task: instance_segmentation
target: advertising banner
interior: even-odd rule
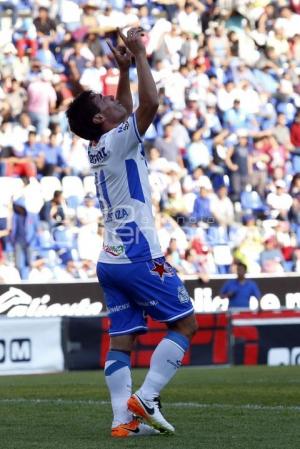
[[[199,328],[183,360],[183,365],[194,365],[201,366],[234,364],[239,365],[255,365],[259,364],[278,365],[284,364],[289,365],[300,364],[300,311],[281,311],[226,313],[196,314]],[[109,344],[108,330],[109,326],[109,318],[69,318],[65,320],[65,333],[69,336],[64,350],[67,369],[92,369],[104,367],[106,354]],[[148,333],[139,336],[131,360],[133,367],[148,367],[153,350],[166,333],[166,328],[164,324],[148,319]]]
[[[300,311],[284,311],[252,313],[244,312],[232,314],[231,320],[232,330],[232,363],[238,365],[242,364],[249,365],[266,364],[271,366],[286,365],[300,365]]]
[[[69,370],[86,370],[103,368],[109,345],[109,317],[24,318],[4,318],[0,319],[0,375],[42,373]],[[183,365],[207,366],[226,365],[300,365],[300,311],[274,311],[196,314],[199,328],[183,360]],[[131,358],[133,367],[148,367],[153,350],[166,333],[166,327],[161,323],[148,319],[148,333],[139,336]]]
[[[23,283],[11,285],[0,285],[0,316],[5,315],[11,317],[40,317],[67,316],[71,317],[98,316],[105,314],[106,310],[102,291],[97,282],[88,282],[33,284]],[[284,276],[251,278],[258,284],[262,294],[259,306],[263,310],[276,310],[282,307],[292,310],[300,310],[300,276],[284,274]],[[212,313],[216,311],[226,311],[228,307],[228,300],[219,298],[220,288],[230,276],[222,276],[205,283],[198,279],[185,279],[184,281],[197,313]],[[251,303],[256,307],[258,305],[255,300]]]
[[[64,358],[61,341],[61,318],[25,319],[12,319],[0,318],[0,375],[21,374],[29,374],[62,371],[64,368]]]

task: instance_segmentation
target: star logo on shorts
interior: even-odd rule
[[[165,263],[159,263],[155,261],[153,261],[154,266],[150,269],[150,274],[159,276],[162,281],[163,281],[165,276],[172,277],[170,276],[174,276],[174,274],[171,266],[166,265]]]

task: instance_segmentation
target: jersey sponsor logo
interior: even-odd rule
[[[152,261],[153,265],[150,269],[150,272],[152,275],[159,276],[162,281],[164,281],[165,276],[170,277],[174,276],[174,271],[172,267],[167,263],[163,261],[161,263],[155,260]]]
[[[145,301],[144,302],[136,300],[136,302],[139,306],[144,307],[156,307],[158,305],[158,301],[157,300],[153,300]]]
[[[184,286],[180,286],[179,288],[178,286],[178,298],[180,302],[181,303],[185,303],[190,302],[190,297],[185,287]]]
[[[121,255],[124,251],[124,245],[104,245],[103,247],[104,251],[116,257]]]
[[[109,156],[109,152],[105,147],[101,147],[101,148],[97,150],[93,150],[89,149],[88,151],[88,155],[90,164],[94,167],[96,167],[100,165],[106,160],[107,160]]]
[[[120,125],[118,128],[117,133],[121,133],[128,130],[129,126],[129,122],[127,121],[125,122],[124,122],[121,124]]]
[[[130,308],[131,307],[130,303],[125,303],[123,304],[110,307],[107,307],[108,312],[110,313],[114,313],[118,312],[123,311]]]

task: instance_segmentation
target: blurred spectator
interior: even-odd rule
[[[296,172],[300,172],[300,112],[299,110],[296,114],[293,122],[290,129],[291,137],[291,142],[294,147],[293,151],[291,152],[292,156],[293,170]]]
[[[184,275],[185,274],[189,275],[200,274],[201,269],[200,260],[195,249],[187,249],[185,253],[185,257],[183,261],[182,262],[182,267],[184,271]]]
[[[72,49],[67,56],[65,54],[65,60],[66,60],[72,82],[78,82],[83,74],[84,70],[88,65],[88,63],[94,59],[94,55],[92,53],[88,48],[86,44],[85,46],[81,41],[76,41]]]
[[[232,147],[228,149],[226,156],[226,164],[230,171],[230,176],[232,191],[232,197],[233,201],[239,201],[241,192],[246,189],[245,188],[249,181],[250,170],[252,170],[249,149],[248,133],[246,129],[241,129],[237,132],[238,140],[237,144]]]
[[[48,127],[50,119],[50,114],[55,107],[56,99],[56,93],[51,83],[52,73],[50,69],[44,69],[39,76],[31,81],[28,86],[27,91],[28,95],[28,99],[27,110],[30,116],[32,123],[36,128],[38,133],[42,133]]]
[[[160,242],[168,260],[173,261],[180,273],[193,273],[206,277],[213,273],[227,273],[233,256],[246,263],[249,272],[291,270],[300,271],[299,181],[300,165],[300,71],[299,2],[295,0],[275,2],[262,1],[245,7],[245,2],[201,0],[132,1],[116,0],[110,2],[65,0],[61,2],[26,1],[21,4],[12,0],[0,3],[0,9],[6,10],[0,56],[0,181],[1,185],[0,212],[0,237],[5,265],[0,265],[4,279],[13,276],[12,215],[16,218],[12,203],[23,193],[27,214],[37,213],[44,202],[40,215],[44,220],[37,228],[37,244],[40,260],[33,257],[25,271],[32,271],[34,277],[51,267],[55,279],[86,279],[94,275],[98,251],[103,242],[103,225],[96,222],[99,212],[98,206],[87,207],[85,195],[95,190],[87,156],[87,142],[72,135],[69,131],[65,111],[72,98],[84,89],[96,90],[106,95],[116,95],[119,71],[113,64],[106,41],[118,42],[116,28],[140,24],[146,31],[145,40],[147,52],[159,93],[160,104],[157,116],[145,136],[145,151],[148,161],[153,204]],[[277,237],[275,261],[265,262],[268,243],[261,243],[271,236]],[[137,104],[136,68],[130,68],[130,80],[135,108]],[[86,218],[94,214],[93,224],[85,223]],[[25,174],[27,178],[25,188],[20,180]],[[73,174],[73,180],[64,178]]]
[[[251,176],[251,184],[254,189],[256,189],[262,199],[265,193],[266,183],[268,175],[268,165],[270,161],[270,156],[271,155],[267,154],[266,147],[267,137],[264,137],[255,139],[253,150],[251,156],[252,169]]]
[[[165,126],[163,136],[156,139],[154,143],[155,148],[159,151],[161,157],[163,157],[172,162],[179,162],[181,159],[179,148],[173,137],[173,125],[169,124]]]
[[[217,25],[214,29],[214,33],[209,37],[207,42],[208,50],[209,54],[214,62],[217,63],[221,60],[226,59],[229,55],[229,40],[224,27]]]
[[[19,272],[22,280],[28,279],[30,267],[38,250],[37,229],[38,231],[38,215],[30,212],[26,209],[25,203],[23,197],[14,202],[13,208],[12,227],[10,238],[13,246],[15,259],[15,265]]]
[[[167,198],[164,204],[164,211],[168,214],[180,224],[182,225],[185,223],[187,216],[187,212],[185,202],[183,197],[181,193],[177,191],[176,185],[170,184],[167,190]]]
[[[228,195],[228,190],[226,186],[220,186],[215,197],[212,198],[211,205],[211,210],[214,218],[217,224],[226,228],[230,226],[234,223],[234,209],[233,204]]]
[[[40,213],[40,218],[51,226],[52,228],[66,223],[67,219],[67,206],[65,200],[61,191],[54,191],[53,197],[50,201],[45,203]]]
[[[32,58],[36,57],[37,48],[38,50],[37,33],[36,28],[33,22],[31,17],[26,17],[21,20],[20,24],[15,28],[14,35],[14,39],[18,53],[19,58],[23,58],[27,54]]]
[[[27,95],[26,91],[19,81],[17,79],[13,78],[12,78],[9,92],[8,92],[6,97],[8,102],[10,106],[10,114],[11,118],[14,122],[18,120],[23,110],[24,110],[25,104],[27,100]]]
[[[191,218],[193,219],[196,224],[202,221],[207,223],[211,223],[213,220],[213,216],[211,208],[211,201],[209,197],[209,193],[206,187],[202,186],[201,186],[198,194],[195,200],[192,214]]]
[[[0,261],[4,259],[4,253],[7,248],[8,241],[8,237],[10,233],[11,229],[11,225],[12,215],[11,207],[7,200],[2,196],[0,203]]]
[[[20,148],[5,147],[5,151],[3,151],[3,161],[5,169],[3,173],[7,176],[18,176],[35,177],[37,172],[37,166],[34,162],[38,163],[39,157],[38,153],[37,148],[32,148],[32,144],[34,147],[35,139],[35,132],[31,131],[28,135],[30,142],[26,143]]]
[[[184,8],[179,12],[178,17],[178,23],[182,31],[185,32],[191,33],[196,36],[200,34],[201,30],[201,25],[199,19],[199,13],[203,12],[205,8],[201,2],[185,2]],[[174,1],[172,5],[177,5]],[[170,21],[170,15],[169,18]]]
[[[275,191],[269,193],[266,199],[267,204],[269,205],[274,212],[276,218],[286,219],[288,210],[289,210],[292,204],[292,197],[286,191],[286,184],[284,180],[277,180],[275,183]]]
[[[277,116],[275,127],[273,129],[273,134],[279,144],[284,146],[289,150],[293,149],[293,145],[291,141],[291,137],[289,129],[287,125],[286,124],[287,122],[285,114],[281,113]]]
[[[38,10],[38,15],[34,20],[33,22],[35,26],[37,33],[37,37],[42,38],[47,37],[49,40],[49,42],[53,42],[56,36],[56,22],[49,15],[49,9],[44,6],[40,6]]]
[[[84,204],[77,208],[77,218],[81,227],[81,230],[90,231],[88,232],[97,233],[98,223],[101,215],[100,210],[95,204],[96,198],[93,193],[90,192],[85,195]]]
[[[63,149],[58,143],[58,138],[55,133],[51,133],[49,137],[49,141],[45,142],[41,147],[41,153],[44,159],[44,163],[42,169],[39,171],[45,176],[54,176],[61,177],[70,173],[70,169],[67,166],[66,161],[63,154]]]
[[[70,171],[70,174],[76,176],[83,177],[89,174],[90,168],[88,159],[87,154],[87,149],[85,144],[82,139],[78,138],[77,136],[73,135],[70,144],[68,145],[68,149],[65,149],[65,158],[67,167]]]
[[[249,125],[249,121],[250,119],[249,114],[245,111],[241,109],[241,102],[239,99],[235,99],[233,103],[233,107],[232,108],[227,110],[224,115],[224,122],[226,127],[232,132],[234,132],[241,129],[244,130],[244,129],[248,129]]]
[[[258,226],[254,215],[249,214],[243,216],[243,226],[235,230],[235,236],[231,238],[236,246],[234,254],[235,257],[245,262],[249,271],[249,272],[256,273],[261,271],[260,262],[260,255],[263,249],[263,245],[262,243],[263,239],[261,230]]]
[[[29,273],[28,280],[29,282],[36,283],[47,283],[53,280],[54,279],[54,275],[52,270],[46,265],[46,260],[40,257],[37,257],[31,264],[31,269]]]
[[[81,85],[84,90],[92,90],[101,93],[103,90],[103,83],[102,78],[106,75],[107,71],[103,63],[103,57],[99,55],[95,57],[92,67],[86,67],[83,71],[81,77],[79,81]]]
[[[236,269],[237,277],[236,279],[232,279],[225,282],[220,291],[221,298],[229,298],[229,309],[249,309],[250,299],[253,295],[259,301],[261,297],[261,293],[255,281],[250,280],[245,278],[247,267],[243,262],[239,261],[235,265]]]
[[[70,87],[68,87],[66,81],[66,77],[63,75],[54,74],[53,79],[53,85],[56,95],[56,105],[52,108],[51,121],[52,127],[56,125],[56,124],[60,126],[61,130],[65,135],[68,127],[65,112],[70,102],[72,101],[73,97]]]
[[[187,146],[186,158],[189,170],[189,171],[193,171],[196,167],[200,166],[204,168],[209,167],[211,160],[211,156],[210,152],[208,148],[205,144],[201,135],[202,134],[199,130],[193,133],[191,143]]]
[[[299,192],[295,194],[293,198],[293,202],[288,212],[288,218],[290,222],[293,231],[295,232],[296,240],[298,247],[300,246],[300,190]]]
[[[35,167],[34,170],[41,173],[45,163],[45,158],[42,152],[41,144],[37,140],[37,132],[33,130],[28,132],[28,140],[24,143],[22,154],[20,154],[29,165],[33,163]],[[28,175],[29,176],[33,176],[34,171]]]
[[[264,240],[265,247],[260,256],[260,261],[263,272],[268,273],[280,273],[284,272],[284,259],[282,253],[278,247],[278,244],[275,236],[269,236]]]
[[[296,173],[295,173],[292,179],[290,186],[289,192],[292,197],[293,197],[297,196],[300,192],[300,172]]]
[[[21,281],[20,273],[19,272],[15,266],[13,266],[11,262],[8,262],[2,259],[0,259],[0,284],[12,284],[17,283]]]
[[[81,5],[83,12],[81,16],[81,25],[89,31],[89,30],[98,28],[98,23],[97,16],[96,14],[99,8],[98,7],[97,3],[90,0],[83,3]]]

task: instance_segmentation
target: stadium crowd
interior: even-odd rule
[[[147,31],[146,46],[160,97],[160,105],[155,121],[144,137],[153,197],[153,205],[160,242],[167,259],[182,274],[196,274],[206,279],[213,274],[228,272],[235,257],[244,262],[250,273],[280,273],[286,271],[300,272],[300,0],[199,0],[177,1],[111,0],[8,0],[0,2],[0,75],[0,259],[0,280],[9,283],[24,279],[36,282],[92,278],[103,239],[103,218],[96,202],[93,179],[89,173],[86,142],[70,134],[64,112],[76,94],[85,89],[92,89],[107,95],[115,95],[119,74],[105,40],[116,42],[116,29],[140,25]],[[137,75],[133,65],[130,75],[134,104],[137,105]]]

